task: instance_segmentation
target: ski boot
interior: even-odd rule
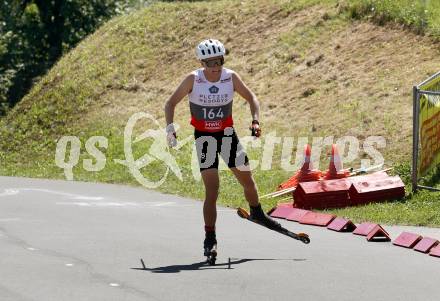
[[[257,207],[254,207],[250,206],[250,216],[249,218],[253,221],[272,230],[278,231],[282,228],[281,224],[276,221],[269,216],[262,210],[261,205],[260,203]]]
[[[254,214],[254,218],[251,218],[251,216],[246,210],[242,208],[238,208],[237,210],[237,214],[242,218],[246,219],[252,222],[260,225],[282,234],[290,237],[300,241],[306,244],[310,244],[310,239],[308,235],[304,233],[296,233],[292,232],[287,229],[282,227],[280,224],[279,228],[277,225],[279,225],[276,221],[272,220],[269,216],[268,218],[262,217],[255,217],[258,213]],[[259,221],[263,220],[263,222]],[[262,215],[261,212],[260,215]]]
[[[204,242],[204,256],[208,257],[206,262],[210,265],[215,265],[217,253],[217,241],[215,235],[215,233],[207,233]]]

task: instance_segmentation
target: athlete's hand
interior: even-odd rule
[[[173,147],[177,146],[177,136],[175,131],[174,124],[172,123],[168,125],[167,125],[166,129],[167,135],[167,140],[168,146],[172,148]]]
[[[177,137],[175,132],[173,133],[168,133],[167,136],[167,140],[168,146],[172,148],[176,146],[177,146]]]
[[[252,123],[251,127],[249,129],[251,130],[252,136],[258,137],[257,138],[261,136],[261,129],[259,125],[259,122],[257,120],[253,120]]]

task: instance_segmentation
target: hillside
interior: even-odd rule
[[[109,138],[109,146],[106,152],[107,164],[104,170],[93,173],[84,171],[79,163],[74,169],[74,179],[79,180],[124,183],[138,185],[125,167],[112,161],[123,158],[123,133],[126,122],[133,113],[144,111],[151,113],[164,125],[163,104],[186,74],[199,66],[194,56],[194,46],[205,37],[215,37],[224,42],[229,51],[226,60],[226,67],[236,70],[259,98],[261,105],[261,123],[266,134],[274,130],[278,136],[306,137],[355,136],[362,142],[367,136],[384,136],[388,145],[381,151],[388,166],[410,163],[412,136],[412,86],[437,71],[440,61],[438,46],[429,38],[404,29],[392,23],[382,26],[363,20],[352,20],[337,1],[285,1],[281,0],[241,1],[224,1],[166,4],[155,4],[144,10],[113,19],[63,57],[55,66],[7,116],[0,121],[0,174],[37,177],[64,178],[63,171],[54,164],[56,142],[62,135],[76,135],[84,142],[91,136],[100,135]],[[170,176],[160,190],[203,199],[203,186],[192,178],[190,167],[190,147],[185,147],[179,154],[178,163],[183,166],[184,181],[180,182],[175,176]],[[269,192],[292,173],[283,170],[276,164],[280,159],[275,155],[273,170],[255,172],[261,194]],[[250,118],[249,108],[238,96],[234,105],[234,119],[239,135],[247,135]],[[178,107],[174,120],[183,126],[179,136],[186,137],[193,131],[188,123],[189,109],[184,100]],[[235,186],[220,196],[222,204],[236,205],[244,200],[240,188]],[[164,167],[156,163],[143,172],[147,176],[154,177],[164,172]],[[401,223],[417,223],[418,217],[402,215]],[[222,182],[235,183],[230,174],[222,172]],[[395,208],[390,205],[380,216],[374,215],[380,221]],[[440,218],[436,215],[425,224],[440,224]],[[261,153],[253,149],[250,153],[253,159],[258,159]],[[321,169],[325,169],[328,161],[323,154]],[[90,158],[83,149],[80,159]],[[145,153],[145,147],[135,150],[140,154]],[[265,204],[266,208],[274,205],[272,201]],[[358,218],[370,217],[362,214]]]

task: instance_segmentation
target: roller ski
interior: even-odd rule
[[[255,208],[251,207],[251,215],[245,209],[241,208],[237,208],[237,213],[240,217],[260,225],[269,229],[280,233],[307,244],[311,243],[308,235],[304,233],[295,233],[290,231],[283,227],[276,221],[269,217],[262,211],[261,206]]]
[[[217,242],[215,236],[207,236],[204,241],[204,256],[206,256],[207,257],[206,262],[210,265],[215,265],[217,254]]]

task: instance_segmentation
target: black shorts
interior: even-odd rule
[[[206,132],[195,130],[194,134],[198,160],[200,169],[202,171],[210,168],[214,168],[218,169],[218,153],[221,156],[229,168],[245,166],[249,166],[249,160],[235,132],[234,128],[230,127],[223,131],[217,132]]]

